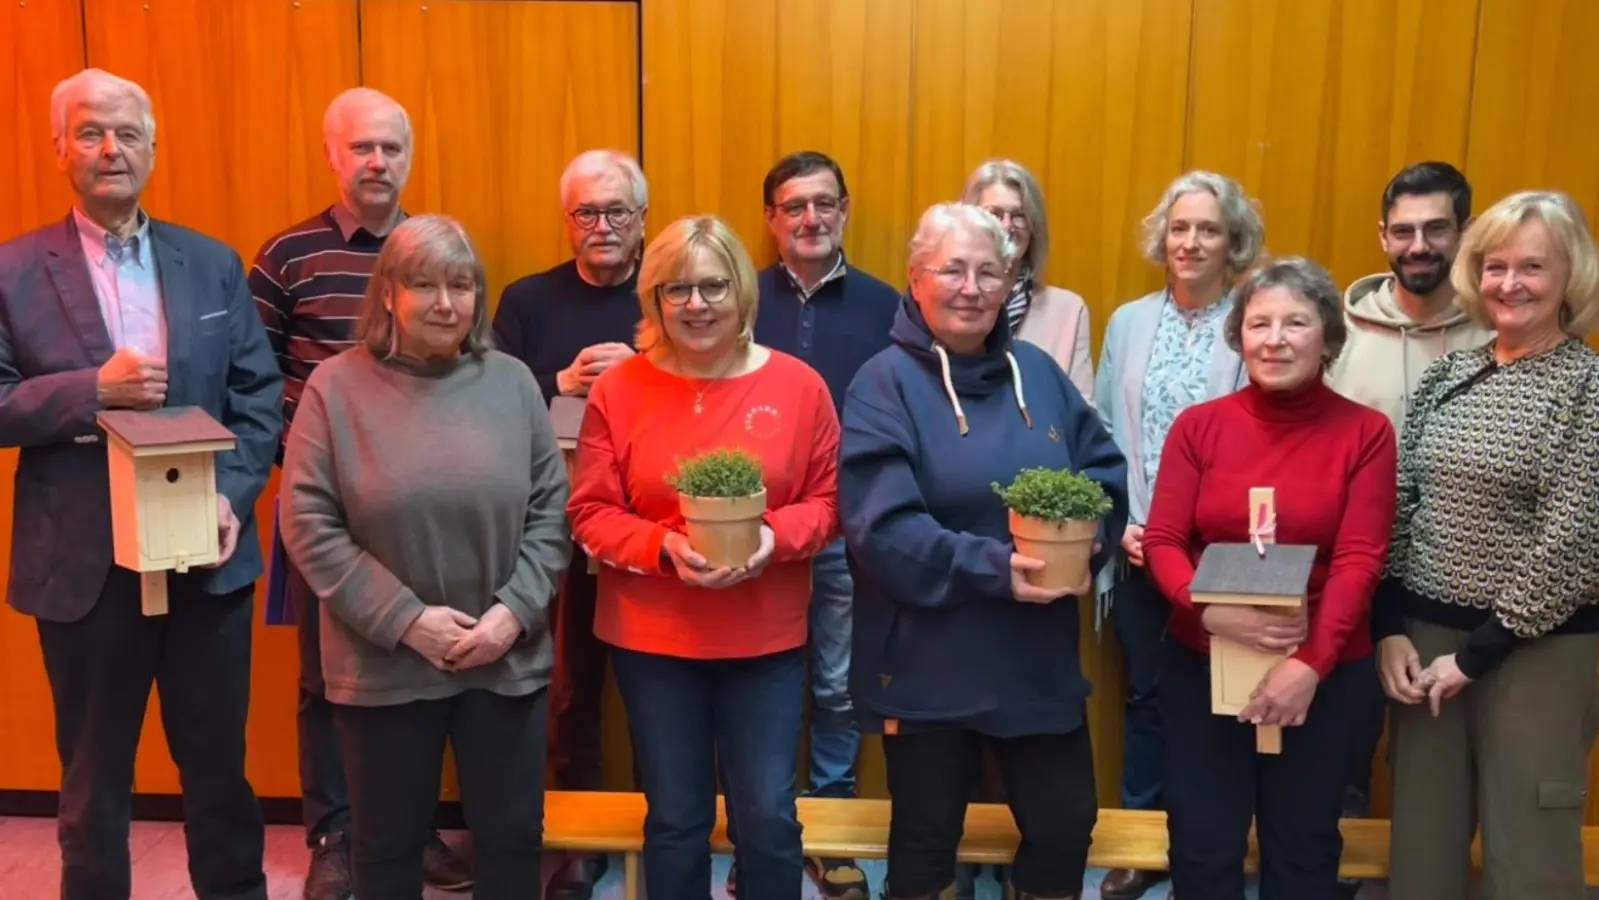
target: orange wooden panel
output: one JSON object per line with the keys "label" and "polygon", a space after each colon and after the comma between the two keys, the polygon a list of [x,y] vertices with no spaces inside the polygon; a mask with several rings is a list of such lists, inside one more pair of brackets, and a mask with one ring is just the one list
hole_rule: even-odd
{"label": "orange wooden panel", "polygon": [[328,204],[332,187],[321,139],[321,117],[327,102],[358,79],[356,3],[352,0],[101,0],[85,0],[90,63],[141,83],[152,95],[158,127],[155,170],[143,201],[149,211],[229,242],[248,262],[266,237]]}
{"label": "orange wooden panel", "polygon": [[[265,238],[330,202],[334,189],[321,144],[321,116],[329,99],[358,80],[355,0],[241,0],[224,4],[202,0],[85,0],[89,62],[140,83],[151,94],[157,123],[157,163],[144,200],[147,210],[228,242],[247,265]],[[294,726],[297,697],[297,656],[294,629],[257,626],[254,641],[248,773],[258,793],[269,797],[299,795]],[[136,790],[175,794],[179,784],[159,724],[159,703],[151,703],[136,771]],[[275,489],[270,485],[257,509],[264,548],[269,540]]]}
{"label": "orange wooden panel", "polygon": [[75,0],[32,0],[28,3],[0,4],[0,121],[8,124],[7,134],[0,140],[0,197],[0,242],[43,224],[64,217],[73,200],[67,178],[58,170],[56,153],[51,138],[50,93],[57,82],[82,68],[84,56],[79,3]]}
{"label": "orange wooden panel", "polygon": [[361,58],[364,83],[390,94],[407,107],[415,131],[416,151],[404,205],[413,212],[443,212],[462,220],[485,258],[493,301],[508,281],[569,259],[559,198],[559,177],[571,158],[586,149],[613,148],[637,155],[638,135],[637,7],[630,3],[576,2],[488,3],[447,0],[367,0],[361,4],[362,41]]}
{"label": "orange wooden panel", "polygon": [[1429,158],[1463,164],[1478,0],[1210,0],[1195,5],[1192,74],[1192,102],[1187,151],[1188,166],[1213,169],[1238,179],[1262,202],[1269,251],[1278,254],[1305,254],[1330,267],[1340,284],[1385,267],[1375,230],[1383,185],[1403,165]]}
{"label": "orange wooden panel", "polygon": [[1482,0],[1482,36],[1478,47],[1467,160],[1480,211],[1513,191],[1546,188],[1565,190],[1584,208],[1591,225],[1599,219],[1599,125],[1591,111],[1599,108],[1599,67],[1594,58],[1599,42],[1599,5],[1587,0],[1539,0],[1530,4],[1509,0]]}
{"label": "orange wooden panel", "polygon": [[[32,0],[0,5],[0,120],[10,126],[0,139],[0,217],[0,242],[65,216],[73,199],[69,184],[57,168],[50,121],[50,93],[57,82],[82,68],[84,56],[78,0]],[[0,789],[53,790],[59,781],[48,692],[33,621],[0,604],[0,736]],[[8,580],[12,526],[13,478],[18,454],[12,450],[0,450],[0,591]]]}

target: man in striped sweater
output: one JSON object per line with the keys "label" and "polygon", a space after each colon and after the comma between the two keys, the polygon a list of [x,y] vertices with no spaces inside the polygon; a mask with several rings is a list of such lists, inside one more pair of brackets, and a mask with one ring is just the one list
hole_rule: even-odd
{"label": "man in striped sweater", "polygon": [[[337,203],[265,241],[249,274],[249,286],[285,378],[283,408],[286,440],[303,387],[319,363],[354,345],[355,327],[372,268],[388,234],[406,217],[399,203],[411,163],[412,135],[408,114],[394,99],[366,87],[340,93],[329,106],[324,117],[324,145],[341,194]],[[302,577],[290,568],[275,526],[267,616],[268,624],[298,624],[300,665],[298,744],[303,816],[312,857],[304,888],[304,900],[349,900],[351,893],[347,832],[350,811],[346,780],[321,675],[318,603]],[[427,883],[446,890],[465,890],[472,885],[471,869],[435,834],[423,859]]]}

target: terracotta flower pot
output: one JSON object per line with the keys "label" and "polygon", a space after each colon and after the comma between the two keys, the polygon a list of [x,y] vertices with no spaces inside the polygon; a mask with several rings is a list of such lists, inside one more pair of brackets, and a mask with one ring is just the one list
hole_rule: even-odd
{"label": "terracotta flower pot", "polygon": [[1046,565],[1042,570],[1024,573],[1028,584],[1049,589],[1075,588],[1087,582],[1091,569],[1092,546],[1100,523],[1096,520],[1073,520],[1059,524],[1022,516],[1011,510],[1009,514],[1009,526],[1018,553],[1043,561]]}
{"label": "terracotta flower pot", "polygon": [[759,548],[762,519],[766,511],[767,493],[764,488],[760,492],[745,497],[731,498],[715,498],[680,495],[680,509],[685,521],[685,530],[691,546],[706,559],[711,568],[738,568],[746,565]]}

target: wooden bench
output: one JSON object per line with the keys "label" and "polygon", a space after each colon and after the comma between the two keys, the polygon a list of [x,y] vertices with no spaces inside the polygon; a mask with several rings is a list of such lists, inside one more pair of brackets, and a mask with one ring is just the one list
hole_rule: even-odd
{"label": "wooden bench", "polygon": [[[546,796],[545,845],[547,849],[622,854],[624,861],[624,898],[634,900],[640,896],[639,886],[645,800],[640,793],[549,792]],[[863,859],[885,859],[891,807],[888,800],[800,798],[797,803],[806,855]],[[1164,812],[1101,809],[1088,859],[1090,867],[1164,870],[1167,866],[1168,838]],[[1008,807],[997,804],[970,804],[958,856],[962,862],[1004,864],[1012,861],[1020,837]],[[1370,819],[1344,819],[1341,824],[1345,845],[1339,873],[1345,878],[1380,879],[1388,875],[1389,821]],[[1584,828],[1586,883],[1599,885],[1599,827]],[[725,812],[718,803],[718,821],[710,840],[713,853],[730,853],[733,847],[727,838]],[[1258,871],[1258,848],[1252,832],[1245,871]],[[1481,869],[1480,840],[1473,847],[1473,868]]]}

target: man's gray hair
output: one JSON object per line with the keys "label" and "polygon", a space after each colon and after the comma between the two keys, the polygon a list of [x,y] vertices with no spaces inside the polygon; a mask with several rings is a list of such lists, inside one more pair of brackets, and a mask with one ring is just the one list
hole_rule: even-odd
{"label": "man's gray hair", "polygon": [[151,99],[146,91],[136,83],[97,68],[86,68],[58,83],[52,91],[50,107],[51,113],[52,138],[59,154],[64,147],[70,103],[82,95],[101,96],[131,96],[140,107],[141,117],[147,140],[154,143],[156,126]]}
{"label": "man's gray hair", "polygon": [[1167,264],[1166,237],[1169,228],[1171,209],[1182,196],[1204,190],[1217,198],[1229,239],[1228,274],[1235,277],[1250,269],[1260,256],[1264,245],[1264,226],[1256,204],[1236,181],[1223,175],[1201,170],[1196,170],[1181,175],[1170,184],[1156,207],[1143,221],[1143,253],[1153,263],[1164,268]]}
{"label": "man's gray hair", "polygon": [[343,91],[330,102],[324,114],[323,123],[323,133],[325,141],[330,141],[338,131],[347,113],[357,108],[378,108],[392,106],[399,114],[402,121],[406,146],[410,146],[414,137],[409,115],[403,106],[387,94],[369,87],[355,87]]}
{"label": "man's gray hair", "polygon": [[965,203],[938,203],[926,210],[910,243],[908,266],[910,272],[922,266],[937,250],[950,231],[963,230],[980,235],[992,241],[998,262],[1008,270],[1016,258],[1015,244],[998,220],[982,207]]}
{"label": "man's gray hair", "polygon": [[1282,288],[1311,304],[1316,310],[1322,326],[1325,355],[1324,365],[1329,365],[1339,357],[1347,341],[1348,329],[1343,312],[1342,296],[1335,282],[1325,268],[1306,257],[1292,256],[1272,260],[1252,272],[1233,288],[1232,306],[1224,326],[1224,334],[1227,345],[1236,352],[1242,352],[1242,327],[1249,303],[1260,292],[1274,288]]}
{"label": "man's gray hair", "polygon": [[635,207],[641,209],[648,207],[648,184],[642,169],[633,157],[620,151],[608,149],[598,149],[582,152],[568,164],[560,180],[560,200],[563,210],[570,206],[571,195],[578,181],[619,170],[628,181],[631,188]]}

